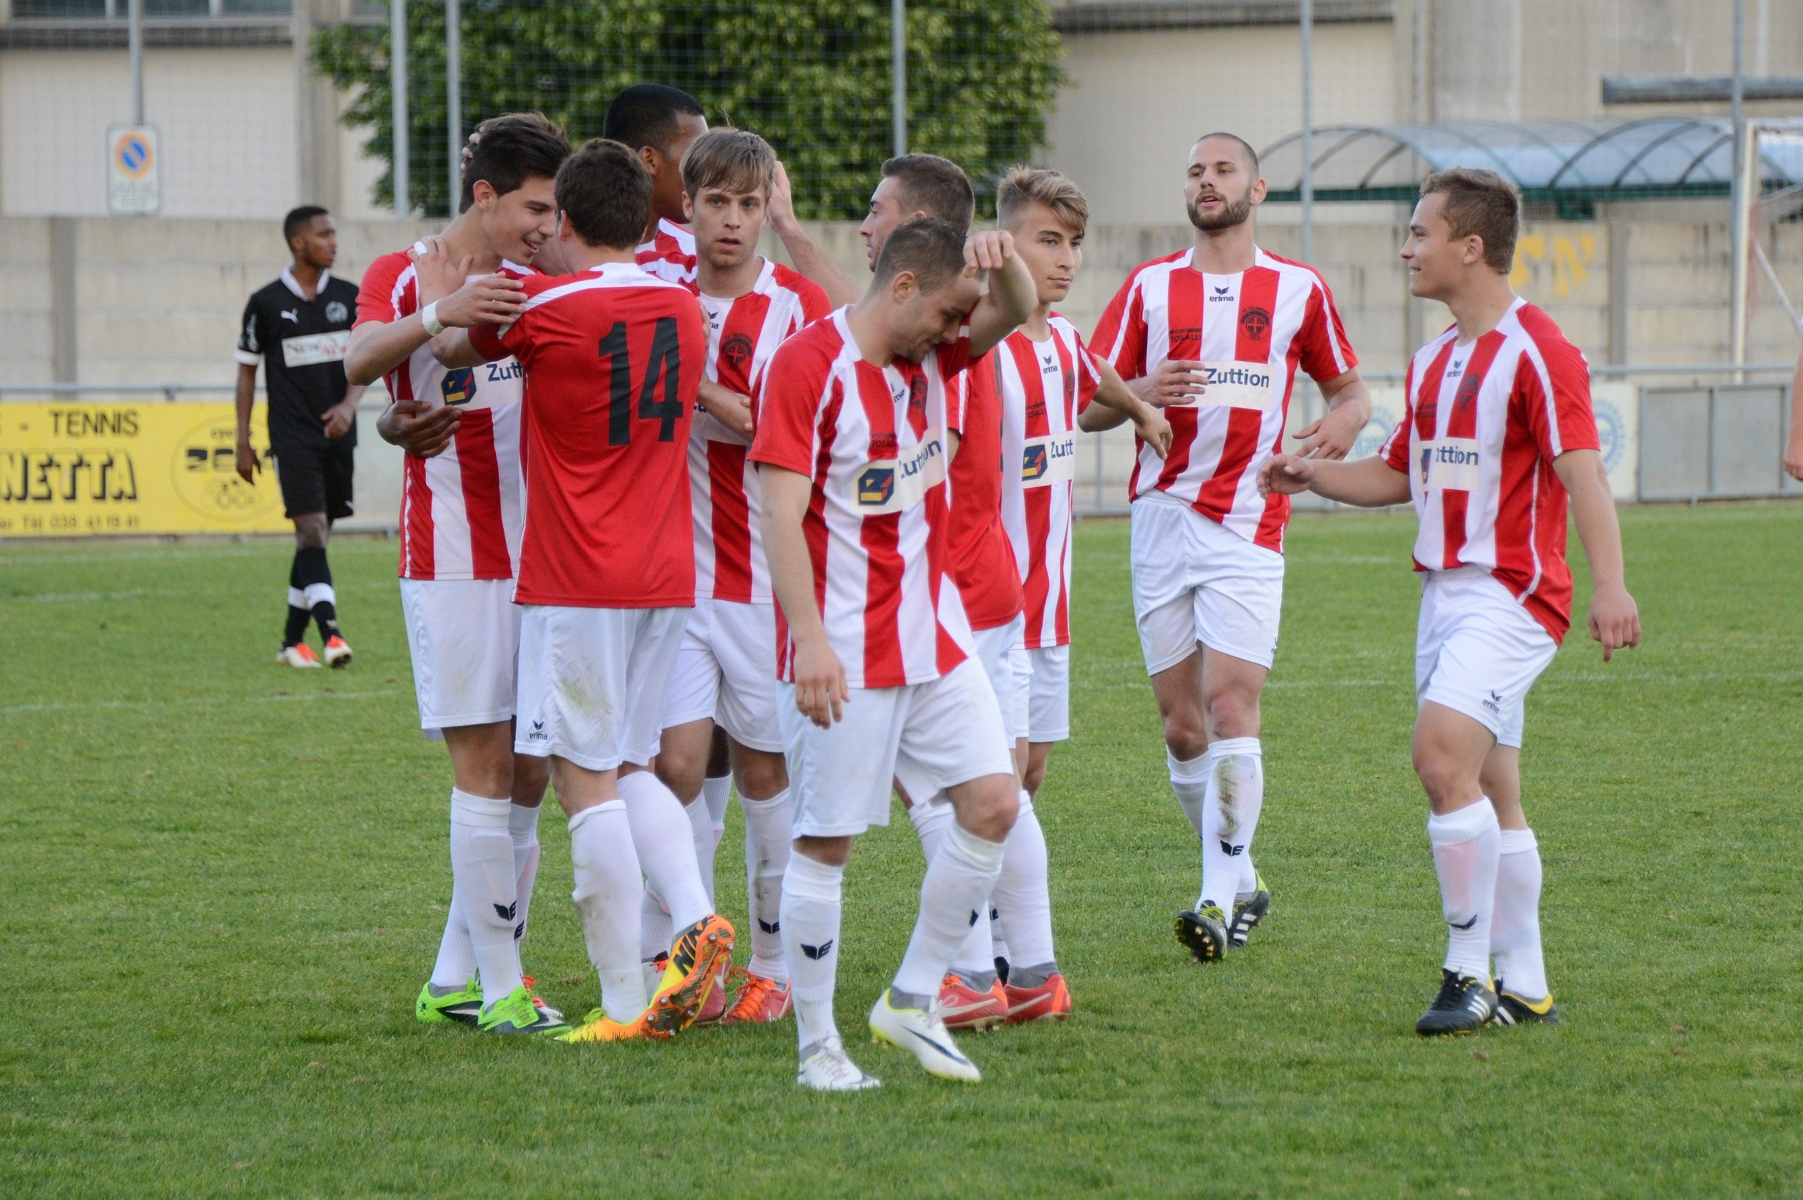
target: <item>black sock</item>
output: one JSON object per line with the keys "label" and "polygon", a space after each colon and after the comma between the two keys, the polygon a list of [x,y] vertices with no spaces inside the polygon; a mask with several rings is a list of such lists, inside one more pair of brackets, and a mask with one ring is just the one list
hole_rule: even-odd
{"label": "black sock", "polygon": [[288,607],[286,625],[282,644],[284,649],[297,645],[304,640],[311,613],[304,607],[297,606],[291,603]]}
{"label": "black sock", "polygon": [[[335,606],[332,601],[323,600],[313,606],[311,614],[317,623],[323,640],[342,635],[336,621]],[[306,614],[303,613],[302,622],[304,627]]]}
{"label": "black sock", "polygon": [[323,640],[342,635],[336,623],[335,598],[331,592],[332,578],[324,546],[303,546],[296,550],[291,586],[304,592],[324,586],[326,597],[317,599],[307,607],[311,614],[303,613],[301,621],[304,632],[306,615],[311,615],[317,622]]}

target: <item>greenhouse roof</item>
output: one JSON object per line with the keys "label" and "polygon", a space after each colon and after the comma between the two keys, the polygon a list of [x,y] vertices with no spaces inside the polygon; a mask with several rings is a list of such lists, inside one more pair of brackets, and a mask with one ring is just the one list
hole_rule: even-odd
{"label": "greenhouse roof", "polygon": [[[1420,180],[1429,172],[1455,167],[1488,168],[1517,183],[1527,200],[1586,203],[1593,200],[1727,195],[1732,174],[1733,125],[1723,119],[1663,117],[1617,122],[1478,123],[1382,126],[1342,125],[1313,129],[1314,197],[1322,201],[1413,200]],[[1767,189],[1803,184],[1803,138],[1790,134],[1761,136],[1759,171]],[[1300,199],[1301,152],[1298,132],[1261,151],[1261,164],[1273,200]]]}

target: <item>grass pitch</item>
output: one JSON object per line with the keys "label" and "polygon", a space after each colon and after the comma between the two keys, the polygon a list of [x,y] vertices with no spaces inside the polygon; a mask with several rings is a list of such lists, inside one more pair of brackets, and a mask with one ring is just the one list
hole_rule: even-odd
{"label": "grass pitch", "polygon": [[[1626,510],[1625,547],[1648,644],[1605,668],[1587,638],[1572,636],[1530,698],[1523,783],[1547,869],[1543,913],[1550,977],[1566,1022],[1424,1044],[1411,1024],[1436,987],[1444,934],[1408,748],[1416,590],[1406,565],[1414,521],[1384,516],[1301,517],[1293,526],[1283,645],[1263,711],[1268,795],[1257,850],[1276,902],[1248,949],[1206,969],[1189,964],[1168,929],[1195,892],[1195,841],[1168,792],[1156,717],[1131,622],[1124,523],[1087,522],[1078,533],[1073,741],[1056,753],[1039,808],[1051,848],[1056,925],[1078,1012],[1069,1024],[965,1037],[987,1080],[976,1089],[933,1083],[905,1056],[854,1037],[907,939],[923,864],[905,817],[861,840],[848,876],[839,1022],[882,1091],[835,1100],[795,1088],[793,1026],[692,1032],[665,1046],[568,1047],[415,1024],[410,1002],[431,965],[448,896],[446,755],[418,735],[390,543],[344,540],[331,550],[356,666],[344,673],[274,667],[289,549],[283,544],[0,545],[0,1195],[691,1195],[792,1194],[1657,1195],[1803,1192],[1798,781],[1803,760],[1803,506]],[[570,902],[565,824],[550,804],[526,961],[554,1002],[580,1013],[597,995]],[[723,912],[743,919],[742,825],[735,806],[718,862]]]}

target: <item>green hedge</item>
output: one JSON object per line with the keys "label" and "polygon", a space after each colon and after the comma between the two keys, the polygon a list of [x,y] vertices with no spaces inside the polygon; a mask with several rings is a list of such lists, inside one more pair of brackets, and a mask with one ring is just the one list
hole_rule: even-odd
{"label": "green hedge", "polygon": [[[598,135],[609,99],[634,82],[661,82],[684,88],[704,103],[711,123],[729,122],[760,132],[778,149],[795,183],[797,212],[805,218],[857,218],[863,213],[879,164],[890,152],[890,6],[865,0],[749,0],[680,4],[638,0],[552,0],[540,3],[465,0],[462,23],[462,89],[465,126],[506,111],[541,110],[566,124],[575,140]],[[1046,114],[1062,81],[1061,44],[1043,0],[928,0],[907,6],[910,149],[941,154],[965,166],[981,193],[992,193],[993,176],[1011,163],[1027,160],[1044,140]],[[447,213],[443,5],[416,3],[409,5],[411,201],[425,213]],[[343,120],[376,130],[367,152],[391,163],[393,146],[387,26],[346,24],[321,30],[312,47],[316,69],[346,89],[362,88]],[[377,203],[392,204],[392,173],[384,173],[375,190]]]}

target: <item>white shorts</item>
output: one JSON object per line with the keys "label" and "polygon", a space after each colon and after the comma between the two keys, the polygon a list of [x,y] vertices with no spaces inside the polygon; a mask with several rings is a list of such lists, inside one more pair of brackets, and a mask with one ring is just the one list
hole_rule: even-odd
{"label": "white shorts", "polygon": [[1154,494],[1137,499],[1131,507],[1131,561],[1135,614],[1148,674],[1158,674],[1195,653],[1198,642],[1215,651],[1269,668],[1274,661],[1281,613],[1284,566],[1283,555],[1250,542],[1177,501]]}
{"label": "white shorts", "polygon": [[1002,716],[1006,738],[1011,748],[1014,741],[1028,736],[1030,666],[1024,646],[1024,616],[1017,615],[1009,624],[972,633],[977,655],[996,695]]}
{"label": "white shorts", "polygon": [[628,609],[527,605],[521,622],[519,686],[515,752],[540,757],[556,755],[592,771],[612,770],[624,762],[648,765],[659,749],[663,693],[680,644],[688,608]]}
{"label": "white shorts", "polygon": [[1070,736],[1069,691],[1070,648],[1068,644],[1026,650],[1030,667],[1028,737],[1032,743],[1048,743],[1068,740]]}
{"label": "white shorts", "polygon": [[511,602],[514,580],[421,580],[402,578],[399,582],[404,617],[411,656],[421,727],[431,735],[445,728],[490,724],[508,720],[514,716],[521,609]]}
{"label": "white shorts", "polygon": [[903,769],[928,795],[990,774],[1012,775],[1013,769],[999,709],[979,661],[968,659],[949,673],[931,682],[886,689],[852,688],[840,721],[823,730],[796,709],[794,684],[779,683],[778,714],[784,733],[796,836],[833,837],[859,835],[872,825],[888,825],[893,778]]}
{"label": "white shorts", "polygon": [[1481,568],[1464,568],[1449,572],[1430,572],[1424,580],[1418,630],[1416,672],[1418,703],[1433,702],[1467,715],[1490,729],[1500,745],[1519,748],[1522,743],[1525,698],[1536,679],[1558,651],[1553,638],[1503,586]]}
{"label": "white shorts", "polygon": [[775,620],[773,603],[746,603],[699,598],[685,625],[681,645],[665,695],[661,726],[665,729],[703,719],[715,720],[736,742],[755,750],[779,754],[784,748],[776,714]]}

